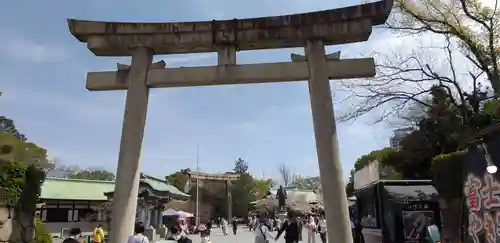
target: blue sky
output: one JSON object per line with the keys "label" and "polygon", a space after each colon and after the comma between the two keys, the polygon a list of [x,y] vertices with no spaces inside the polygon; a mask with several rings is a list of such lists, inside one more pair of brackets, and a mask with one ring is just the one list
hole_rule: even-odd
{"label": "blue sky", "polygon": [[[61,163],[83,167],[103,167],[113,171],[116,167],[125,98],[125,91],[90,92],[85,89],[85,72],[113,70],[117,62],[128,63],[126,58],[96,58],[68,32],[66,18],[117,21],[187,21],[255,17],[312,11],[358,4],[355,0],[342,1],[304,0],[273,0],[234,1],[229,0],[139,1],[99,1],[95,0],[77,1],[18,1],[0,2],[0,88],[4,93],[0,99],[0,113],[14,119],[18,127],[32,141],[48,149],[51,156],[57,158]],[[279,165],[285,163],[298,173],[314,176],[318,174],[317,161],[307,86],[306,82],[168,89],[158,89],[151,92],[148,119],[142,153],[142,167],[144,172],[161,177],[179,169],[195,166],[196,144],[200,143],[200,169],[207,172],[219,172],[231,170],[235,159],[241,157],[248,161],[251,172],[258,176],[277,177]],[[353,123],[338,124],[341,157],[345,175],[359,156],[388,145],[391,131],[386,124],[373,125],[374,116],[369,115]],[[288,61],[290,52],[301,53],[301,48],[237,53],[238,63]],[[156,56],[157,60],[164,59],[170,67],[181,66],[215,65],[217,55],[209,53],[192,55]],[[368,43],[329,47],[330,52],[341,50],[344,58],[365,55],[383,45],[383,41],[375,34]],[[346,94],[341,92],[333,92],[336,114],[347,111],[339,102]],[[332,89],[340,89],[338,82],[332,81]]]}

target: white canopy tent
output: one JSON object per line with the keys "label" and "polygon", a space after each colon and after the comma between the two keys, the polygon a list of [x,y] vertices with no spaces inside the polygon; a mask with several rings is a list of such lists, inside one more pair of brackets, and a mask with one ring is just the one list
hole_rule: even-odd
{"label": "white canopy tent", "polygon": [[169,208],[171,209],[168,209],[162,212],[162,216],[179,216],[178,212],[176,210]]}

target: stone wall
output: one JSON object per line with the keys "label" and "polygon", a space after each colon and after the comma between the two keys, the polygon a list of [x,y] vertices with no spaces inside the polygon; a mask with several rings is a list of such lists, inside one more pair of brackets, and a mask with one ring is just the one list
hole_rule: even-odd
{"label": "stone wall", "polygon": [[9,218],[9,213],[8,209],[4,207],[0,207],[0,242],[4,242],[9,240],[11,237],[13,229],[13,220]]}
{"label": "stone wall", "polygon": [[[19,219],[17,222],[15,219],[15,214],[13,209],[9,209],[3,206],[0,206],[0,242],[22,242],[21,235],[27,239],[34,239],[34,226],[35,224],[33,216],[22,214],[19,215]],[[22,230],[25,230],[31,226],[32,232],[27,231],[23,232],[25,234],[21,234]],[[23,223],[20,226],[18,222]]]}

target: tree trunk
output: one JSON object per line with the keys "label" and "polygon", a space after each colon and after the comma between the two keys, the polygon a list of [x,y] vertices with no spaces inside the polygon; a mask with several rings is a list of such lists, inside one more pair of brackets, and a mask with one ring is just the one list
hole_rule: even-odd
{"label": "tree trunk", "polygon": [[442,207],[442,224],[443,226],[442,231],[442,235],[443,243],[456,243],[460,242],[461,235],[462,215],[462,198],[454,198],[450,199],[443,200]]}

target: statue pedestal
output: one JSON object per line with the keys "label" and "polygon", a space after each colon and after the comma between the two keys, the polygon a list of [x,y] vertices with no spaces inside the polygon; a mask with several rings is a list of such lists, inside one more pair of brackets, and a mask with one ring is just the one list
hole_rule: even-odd
{"label": "statue pedestal", "polygon": [[276,215],[279,219],[283,221],[284,220],[287,218],[287,213],[286,209],[282,210],[278,210],[278,213],[277,211]]}

